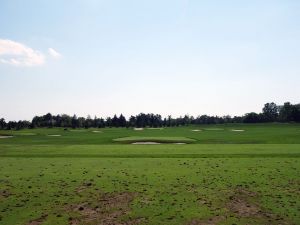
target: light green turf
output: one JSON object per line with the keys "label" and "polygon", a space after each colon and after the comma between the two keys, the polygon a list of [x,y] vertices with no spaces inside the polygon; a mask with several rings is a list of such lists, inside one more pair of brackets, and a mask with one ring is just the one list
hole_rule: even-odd
{"label": "light green turf", "polygon": [[126,137],[113,139],[114,141],[122,143],[126,143],[145,142],[149,142],[166,143],[191,143],[197,141],[195,140],[190,138],[182,137],[152,137],[130,136],[131,137]]}
{"label": "light green turf", "polygon": [[[146,129],[139,131],[137,131],[131,128],[116,128],[94,129],[79,129],[75,131],[72,129],[65,130],[61,128],[37,129],[32,129],[17,131],[0,131],[0,134],[13,135],[13,138],[4,139],[0,139],[0,144],[25,144],[23,145],[46,144],[65,145],[74,144],[78,145],[83,144],[119,144],[112,140],[119,138],[130,137],[183,137],[195,140],[194,144],[229,144],[233,143],[250,144],[300,144],[300,124],[252,124],[248,125],[242,124],[230,124],[228,125],[217,125],[189,126],[173,128],[165,128],[161,130],[155,129]],[[242,132],[234,132],[231,130],[246,130]],[[50,135],[57,135],[57,134],[62,136],[57,137],[47,136]],[[195,129],[203,130],[200,132],[194,132]],[[96,131],[94,130],[102,131],[98,133],[92,131]],[[23,135],[29,133],[32,135]]]}
{"label": "light green turf", "polygon": [[[139,131],[124,128],[84,129],[73,131],[55,128],[49,129],[37,129],[17,131],[0,131],[0,134],[14,135],[12,139],[0,139],[0,225],[27,225],[30,220],[39,218],[43,214],[48,215],[42,224],[69,224],[69,217],[81,218],[79,213],[70,211],[71,205],[88,202],[94,206],[100,205],[96,196],[107,192],[116,193],[136,193],[128,214],[117,219],[125,221],[134,218],[143,218],[139,224],[160,225],[188,225],[191,220],[196,219],[203,221],[215,218],[221,218],[217,224],[232,225],[256,224],[260,225],[271,224],[300,224],[300,125],[294,124],[242,125],[230,125],[178,127],[159,130],[146,129]],[[247,199],[248,203],[259,207],[265,214],[258,216],[240,216],[229,208],[231,199],[238,189],[256,194]],[[152,139],[167,140],[192,139],[196,141],[184,145],[165,144],[157,145],[133,145],[125,143],[117,143],[114,138],[127,138],[134,139]],[[80,192],[76,191],[87,182],[92,184]],[[232,129],[244,129],[244,132],[233,132]],[[47,136],[49,134],[63,135],[56,137]],[[193,132],[194,129],[201,129],[201,132]],[[95,130],[102,132],[91,132]]]}

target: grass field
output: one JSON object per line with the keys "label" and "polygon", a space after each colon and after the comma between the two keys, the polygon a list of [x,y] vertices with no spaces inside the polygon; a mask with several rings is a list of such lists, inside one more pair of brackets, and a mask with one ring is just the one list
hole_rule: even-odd
{"label": "grass field", "polygon": [[[300,124],[262,124],[256,125],[233,124],[226,125],[193,126],[172,128],[136,130],[128,128],[118,128],[67,130],[55,128],[14,131],[0,131],[0,136],[14,136],[7,138],[0,138],[0,224],[8,225],[69,224],[136,225],[134,224],[165,225],[262,224],[300,224]],[[130,143],[139,142],[157,142],[162,144],[156,145],[134,145]],[[178,145],[173,143],[187,143]]]}

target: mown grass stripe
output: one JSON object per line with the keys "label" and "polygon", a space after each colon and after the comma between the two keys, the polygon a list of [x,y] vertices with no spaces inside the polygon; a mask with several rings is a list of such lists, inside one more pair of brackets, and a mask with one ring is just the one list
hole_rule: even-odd
{"label": "mown grass stripe", "polygon": [[300,154],[294,153],[289,154],[6,154],[0,155],[0,157],[16,158],[300,158]]}

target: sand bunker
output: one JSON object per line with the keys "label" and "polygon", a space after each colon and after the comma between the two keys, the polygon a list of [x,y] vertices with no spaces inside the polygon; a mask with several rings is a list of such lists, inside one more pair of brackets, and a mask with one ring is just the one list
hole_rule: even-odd
{"label": "sand bunker", "polygon": [[62,136],[58,134],[54,134],[52,135],[48,135],[46,136],[57,137]]}
{"label": "sand bunker", "polygon": [[0,135],[0,139],[10,138],[14,137],[12,136]]}
{"label": "sand bunker", "polygon": [[196,130],[190,130],[193,132],[199,132],[203,130],[194,129]]}
{"label": "sand bunker", "polygon": [[140,131],[144,130],[144,128],[134,128],[135,131]]}
{"label": "sand bunker", "polygon": [[102,133],[102,131],[98,131],[97,132],[96,130],[91,132],[95,133]]}
{"label": "sand bunker", "polygon": [[246,130],[233,129],[233,130],[230,131],[237,132],[242,132]]}
{"label": "sand bunker", "polygon": [[178,145],[183,145],[188,143],[178,142],[180,143],[172,143]]}
{"label": "sand bunker", "polygon": [[160,144],[162,143],[154,142],[135,142],[130,144],[139,145],[153,145]]}

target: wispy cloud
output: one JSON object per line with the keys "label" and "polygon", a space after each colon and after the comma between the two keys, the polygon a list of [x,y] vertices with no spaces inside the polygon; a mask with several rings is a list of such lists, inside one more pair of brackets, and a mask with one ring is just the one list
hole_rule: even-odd
{"label": "wispy cloud", "polygon": [[15,66],[22,66],[29,67],[43,65],[45,62],[45,58],[44,54],[25,45],[21,43],[10,40],[0,39],[0,62],[3,63]]}
{"label": "wispy cloud", "polygon": [[48,52],[51,57],[55,59],[60,59],[62,57],[60,53],[52,48],[48,48]]}

